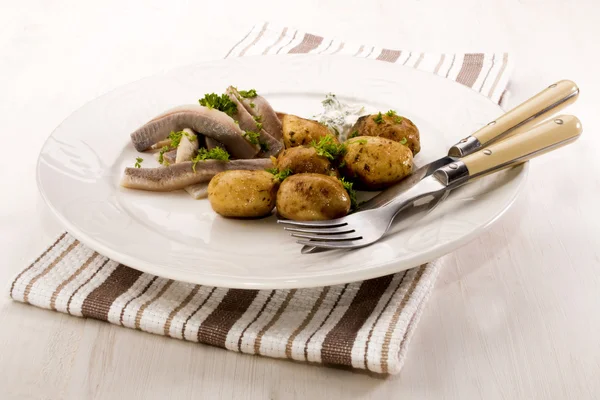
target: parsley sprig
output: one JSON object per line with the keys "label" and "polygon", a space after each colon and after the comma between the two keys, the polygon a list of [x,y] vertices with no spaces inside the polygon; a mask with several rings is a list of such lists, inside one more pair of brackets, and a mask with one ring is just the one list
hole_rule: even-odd
{"label": "parsley sprig", "polygon": [[318,155],[325,157],[332,161],[337,159],[341,157],[346,153],[347,149],[345,144],[341,143],[337,143],[333,136],[328,135],[321,138],[318,143],[314,140],[309,144],[316,149]]}
{"label": "parsley sprig", "polygon": [[277,181],[281,182],[291,175],[292,175],[292,170],[289,168],[284,169],[286,170],[281,171],[277,168],[270,168],[266,169],[266,171],[274,175],[274,179],[279,180]]}
{"label": "parsley sprig", "polygon": [[244,90],[239,90],[238,92],[242,98],[253,98],[257,97],[257,93],[255,89],[251,89],[246,91]]}
{"label": "parsley sprig", "polygon": [[229,157],[230,157],[229,153],[225,150],[219,147],[215,147],[209,151],[205,148],[200,149],[197,154],[192,160],[192,170],[196,173],[196,166],[198,162],[203,161],[208,159],[212,159],[224,161],[229,161]]}
{"label": "parsley sprig", "polygon": [[[243,135],[250,143],[255,145],[259,145],[262,151],[264,152],[269,150],[269,147],[267,143],[260,140],[260,135],[258,132],[250,131],[245,131]],[[262,124],[261,127],[262,129]]]}
{"label": "parsley sprig", "polygon": [[144,158],[138,157],[137,156],[136,161],[134,165],[135,168],[141,168],[141,164],[144,160],[142,159]]}
{"label": "parsley sprig", "polygon": [[404,118],[400,116],[398,116],[396,111],[391,109],[387,111],[386,114],[389,117],[393,117],[396,124],[401,124]]}
{"label": "parsley sprig", "polygon": [[357,205],[358,205],[357,201],[356,192],[353,188],[353,183],[345,180],[344,178],[341,178],[340,181],[347,193],[350,198],[351,204],[351,208],[352,210],[356,209]]}
{"label": "parsley sprig", "polygon": [[376,124],[380,124],[384,122],[383,115],[380,111],[373,119]]}
{"label": "parsley sprig", "polygon": [[204,98],[200,99],[199,100],[200,105],[204,106],[210,109],[216,109],[223,112],[232,117],[237,113],[237,105],[225,94],[220,95],[213,93],[205,94]]}

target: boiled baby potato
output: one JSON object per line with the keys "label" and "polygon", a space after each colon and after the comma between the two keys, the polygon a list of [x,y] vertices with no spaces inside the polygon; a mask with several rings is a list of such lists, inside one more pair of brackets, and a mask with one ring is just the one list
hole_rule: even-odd
{"label": "boiled baby potato", "polygon": [[286,148],[310,144],[312,140],[318,142],[321,137],[329,135],[330,133],[329,129],[325,126],[315,121],[301,118],[290,114],[284,114],[282,117],[283,139]]}
{"label": "boiled baby potato", "polygon": [[233,170],[222,172],[214,176],[211,180],[208,187],[208,198],[213,209],[217,213],[225,217],[249,218],[262,217],[270,214],[274,207],[276,202],[278,183],[269,172],[257,170]]}
{"label": "boiled baby potato", "polygon": [[334,177],[320,174],[310,173],[305,173],[290,176],[281,183],[277,196],[277,212],[286,219],[305,221],[328,220],[342,217],[348,214],[351,206],[351,202],[350,197],[339,180]]}
{"label": "boiled baby potato", "polygon": [[346,140],[347,150],[341,164],[341,174],[356,182],[358,187],[366,189],[379,189],[392,185],[412,173],[413,157],[409,148],[395,141],[379,137],[363,136]]}
{"label": "boiled baby potato", "polygon": [[330,161],[328,158],[319,155],[314,147],[308,147],[300,146],[286,149],[278,156],[276,164],[279,171],[283,171],[287,169],[291,170],[293,174],[304,173],[315,173],[327,175],[335,173]]}
{"label": "boiled baby potato", "polygon": [[359,118],[351,130],[352,134],[356,136],[372,136],[386,138],[406,145],[411,151],[414,157],[420,150],[420,135],[419,131],[412,121],[405,117],[399,116],[392,109],[386,113],[382,113],[364,116]]}

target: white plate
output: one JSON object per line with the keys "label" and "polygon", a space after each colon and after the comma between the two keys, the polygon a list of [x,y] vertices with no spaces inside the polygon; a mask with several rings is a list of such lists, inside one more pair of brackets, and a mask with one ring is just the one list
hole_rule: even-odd
{"label": "white plate", "polygon": [[[212,211],[208,200],[192,200],[186,192],[156,193],[124,189],[118,185],[122,171],[140,155],[129,142],[129,133],[157,114],[175,105],[194,102],[206,92],[221,92],[230,84],[243,88],[255,88],[271,102],[275,109],[309,117],[321,109],[320,102],[328,92],[336,93],[341,100],[371,105],[383,111],[392,108],[414,121],[421,131],[422,151],[414,160],[418,166],[442,156],[452,144],[503,113],[498,106],[472,90],[431,74],[386,63],[340,56],[277,56],[240,58],[186,67],[135,82],[115,90],[87,104],[64,121],[45,143],[38,161],[38,185],[46,202],[71,234],[100,253],[131,267],[160,276],[194,283],[234,288],[292,288],[329,285],[371,278],[404,270],[434,259],[461,246],[479,234],[512,204],[526,176],[524,167],[519,167],[485,178],[458,190],[431,212],[404,223],[382,241],[360,250],[327,252],[309,255],[300,255],[300,246],[277,225],[274,216],[260,220],[233,220],[221,218]],[[143,154],[143,167],[157,165],[152,154]]]}

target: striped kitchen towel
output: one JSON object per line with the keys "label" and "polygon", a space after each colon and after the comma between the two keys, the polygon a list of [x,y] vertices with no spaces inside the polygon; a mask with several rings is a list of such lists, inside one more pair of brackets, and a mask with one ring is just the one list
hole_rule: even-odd
{"label": "striped kitchen towel", "polygon": [[327,38],[287,27],[281,27],[265,22],[256,25],[226,54],[225,58],[245,56],[311,53],[309,54],[340,55],[345,55],[389,62],[429,72],[456,81],[473,89],[495,102],[500,104],[507,87],[512,68],[512,60],[507,53],[468,53],[464,54],[454,53],[429,53],[414,51],[382,48],[377,46],[344,42],[335,38]]}
{"label": "striped kitchen towel", "polygon": [[[404,362],[409,342],[434,283],[439,267],[438,261],[403,272],[365,281],[319,288],[276,290],[247,290],[218,288],[175,281],[144,273],[110,260],[81,243],[66,232],[61,237],[13,280],[9,295],[15,300],[72,315],[97,319],[126,327],[194,342],[208,344],[243,353],[361,369],[384,374],[398,374]],[[351,44],[290,29],[258,24],[228,52],[226,57],[268,54],[313,53],[332,54],[347,54],[401,64],[430,71],[469,86],[495,101],[499,101],[506,87],[510,64],[507,54],[445,54],[437,55]]]}

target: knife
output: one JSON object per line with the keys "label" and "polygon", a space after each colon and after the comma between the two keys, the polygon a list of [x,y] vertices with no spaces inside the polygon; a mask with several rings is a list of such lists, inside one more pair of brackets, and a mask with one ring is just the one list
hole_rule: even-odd
{"label": "knife", "polygon": [[533,97],[509,111],[451,147],[447,155],[421,167],[415,171],[407,178],[387,189],[359,206],[358,211],[376,208],[383,206],[440,168],[453,162],[462,157],[475,153],[483,147],[495,142],[520,133],[529,130],[540,118],[559,111],[577,100],[579,93],[579,89],[575,83],[569,80],[563,80],[551,85]]}

